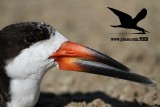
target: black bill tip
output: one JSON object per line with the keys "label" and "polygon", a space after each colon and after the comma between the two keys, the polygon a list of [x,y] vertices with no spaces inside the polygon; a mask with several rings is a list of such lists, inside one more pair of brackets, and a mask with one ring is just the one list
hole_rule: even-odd
{"label": "black bill tip", "polygon": [[138,83],[148,86],[154,87],[156,86],[156,82],[153,80],[147,77],[134,73],[130,72],[126,72],[120,69],[113,67],[109,65],[104,64],[99,62],[84,60],[85,59],[79,59],[76,63],[81,67],[83,72],[85,72],[89,73],[102,75],[116,78],[127,80]]}

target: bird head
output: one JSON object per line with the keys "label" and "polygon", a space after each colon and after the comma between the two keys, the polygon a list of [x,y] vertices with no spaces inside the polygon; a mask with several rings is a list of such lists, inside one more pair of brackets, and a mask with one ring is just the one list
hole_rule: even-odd
{"label": "bird head", "polygon": [[[24,79],[28,78],[40,80],[47,70],[53,67],[58,67],[58,69],[71,71],[75,71],[91,73],[123,79],[151,86],[155,86],[155,82],[149,78],[133,73],[131,69],[122,64],[106,55],[88,47],[72,42],[67,39],[63,36],[57,31],[49,25],[41,22],[26,22],[10,25],[1,30],[0,34],[1,36],[1,41],[6,43],[3,47],[7,48],[3,53],[3,55],[7,64],[6,69],[7,73],[10,78],[20,79]],[[4,38],[3,36],[4,35],[8,38]]]}

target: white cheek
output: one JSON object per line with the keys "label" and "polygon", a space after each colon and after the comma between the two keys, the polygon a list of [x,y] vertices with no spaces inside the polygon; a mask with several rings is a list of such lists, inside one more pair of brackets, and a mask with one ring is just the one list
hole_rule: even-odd
{"label": "white cheek", "polygon": [[33,45],[28,48],[23,50],[16,58],[9,62],[7,66],[6,67],[7,74],[12,78],[28,78],[28,76],[36,74],[39,75],[43,75],[45,71],[46,70],[52,66],[54,66],[54,59],[48,59],[52,53],[56,52],[65,41],[67,41],[67,39],[60,34],[61,33],[55,32],[55,35],[51,36],[50,39],[43,41],[37,43]]}

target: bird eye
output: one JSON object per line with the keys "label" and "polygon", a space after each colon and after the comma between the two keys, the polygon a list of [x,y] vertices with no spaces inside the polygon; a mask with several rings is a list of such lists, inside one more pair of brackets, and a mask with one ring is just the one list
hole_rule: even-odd
{"label": "bird eye", "polygon": [[34,36],[27,36],[25,39],[25,41],[30,44],[36,43],[35,42],[35,40]]}

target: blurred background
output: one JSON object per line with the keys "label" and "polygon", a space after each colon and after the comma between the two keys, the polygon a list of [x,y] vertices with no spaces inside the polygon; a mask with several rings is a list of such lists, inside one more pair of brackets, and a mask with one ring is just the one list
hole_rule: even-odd
{"label": "blurred background", "polygon": [[[145,107],[156,107],[160,106],[160,46],[160,37],[159,33],[160,27],[160,1],[158,0],[98,0],[0,0],[0,29],[10,24],[21,22],[32,21],[41,21],[51,25],[63,35],[70,40],[87,46],[95,49],[104,53],[108,55],[131,68],[135,72],[154,79],[157,83],[157,87],[149,87],[134,83],[118,79],[90,74],[83,73],[71,72],[59,71],[58,69],[54,68],[47,72],[45,76],[42,81],[41,88],[42,92],[37,107],[58,107],[62,106],[71,107]],[[142,8],[146,8],[148,12],[147,17],[137,24],[150,32],[145,35],[110,34],[110,33],[121,32],[128,32],[128,30],[111,28],[110,25],[116,25],[120,23],[118,17],[113,14],[107,7],[111,7],[122,11],[127,13],[132,16],[135,17]],[[149,41],[145,42],[115,42],[111,41],[111,37],[138,37],[141,36],[145,36],[149,38]]]}

